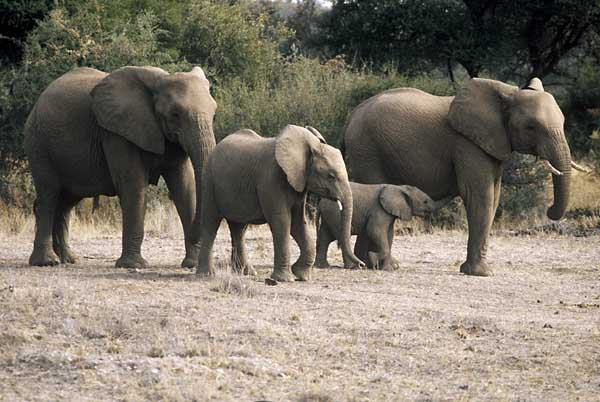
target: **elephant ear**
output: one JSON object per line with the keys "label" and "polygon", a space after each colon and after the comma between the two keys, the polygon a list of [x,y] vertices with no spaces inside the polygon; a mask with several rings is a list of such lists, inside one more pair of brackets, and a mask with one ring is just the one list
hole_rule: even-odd
{"label": "elephant ear", "polygon": [[493,80],[473,78],[461,87],[451,104],[448,116],[450,124],[453,128],[469,139],[491,156],[499,160],[506,160],[511,152],[511,146],[505,124],[506,104],[508,100],[518,89],[512,86]]}
{"label": "elephant ear", "polygon": [[97,84],[91,92],[92,100],[92,109],[100,126],[122,136],[142,149],[157,154],[163,154],[165,148],[164,137],[155,113],[155,107],[153,97],[153,91],[156,87],[159,80],[169,73],[161,69],[153,67],[123,67],[110,74]]}
{"label": "elephant ear", "polygon": [[410,220],[412,217],[412,207],[410,201],[410,197],[398,186],[384,185],[379,194],[379,201],[384,210],[388,213],[402,220]]}
{"label": "elephant ear", "polygon": [[319,139],[320,142],[324,144],[327,144],[326,140],[324,138],[320,132],[315,128],[311,126],[306,126],[304,127],[308,130]]}
{"label": "elephant ear", "polygon": [[523,89],[535,90],[536,91],[544,92],[544,90],[542,82],[539,78],[535,77],[530,80],[530,82]]}
{"label": "elephant ear", "polygon": [[306,129],[295,125],[287,125],[278,136],[276,140],[275,158],[278,164],[284,172],[290,185],[298,192],[304,192],[306,186],[307,178],[308,162],[313,149],[319,144],[319,140],[310,132]]}

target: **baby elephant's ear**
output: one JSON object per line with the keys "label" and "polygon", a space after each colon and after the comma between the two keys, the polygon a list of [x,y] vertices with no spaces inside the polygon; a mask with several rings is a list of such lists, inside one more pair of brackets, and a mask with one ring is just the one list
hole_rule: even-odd
{"label": "baby elephant's ear", "polygon": [[304,127],[308,130],[319,139],[320,142],[324,144],[327,144],[326,140],[324,138],[320,132],[315,128],[311,126],[306,126]]}
{"label": "baby elephant's ear", "polygon": [[410,202],[410,197],[399,186],[387,185],[381,189],[379,196],[379,201],[384,210],[390,214],[404,220],[410,220],[412,217],[412,208]]}
{"label": "baby elephant's ear", "polygon": [[319,145],[319,141],[306,129],[295,125],[287,125],[276,138],[275,158],[278,164],[284,172],[290,185],[298,192],[304,192],[306,187],[308,164],[312,151]]}

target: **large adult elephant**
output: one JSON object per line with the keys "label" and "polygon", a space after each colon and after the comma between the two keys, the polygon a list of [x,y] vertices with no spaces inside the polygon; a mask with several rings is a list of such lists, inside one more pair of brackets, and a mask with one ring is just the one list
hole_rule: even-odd
{"label": "large adult elephant", "polygon": [[342,140],[342,147],[352,180],[364,183],[409,184],[420,188],[434,199],[460,194],[466,208],[469,230],[467,258],[460,268],[464,274],[486,276],[492,274],[486,263],[488,237],[499,201],[503,163],[513,151],[540,156],[553,173],[554,203],[547,211],[549,219],[558,220],[563,216],[568,205],[572,162],[564,131],[564,116],[552,95],[544,91],[541,80],[535,78],[523,89],[494,80],[474,78],[465,83],[455,97],[435,96],[413,88],[404,88],[389,90],[366,100],[350,113]]}
{"label": "large adult elephant", "polygon": [[76,258],[68,243],[70,210],[83,198],[98,195],[119,196],[123,220],[122,254],[116,263],[116,267],[142,267],[148,264],[141,254],[141,244],[144,236],[145,188],[150,184],[157,184],[160,175],[164,178],[184,228],[186,255],[181,265],[188,267],[196,266],[198,250],[188,239],[195,213],[200,187],[195,178],[200,178],[208,155],[215,145],[212,120],[216,109],[216,103],[210,94],[208,81],[200,67],[194,67],[191,72],[170,74],[161,69],[152,67],[123,67],[109,74],[90,68],[74,69],[51,83],[41,95],[28,118],[25,129],[25,147],[36,190],[36,231],[33,250],[28,263],[41,266],[75,262]]}

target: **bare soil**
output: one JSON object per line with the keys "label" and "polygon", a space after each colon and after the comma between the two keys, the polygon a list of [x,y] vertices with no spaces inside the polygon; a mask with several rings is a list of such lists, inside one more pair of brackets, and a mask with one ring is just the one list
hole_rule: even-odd
{"label": "bare soil", "polygon": [[[253,228],[247,235],[251,259],[260,275],[248,279],[228,272],[229,242],[227,230],[222,228],[214,251],[221,270],[215,279],[199,279],[189,270],[177,268],[183,256],[182,238],[147,236],[143,251],[153,268],[137,271],[112,268],[120,250],[120,236],[74,237],[73,248],[82,258],[79,264],[54,268],[34,268],[26,265],[32,245],[28,236],[0,238],[0,401],[192,400],[245,401],[450,400],[591,401],[600,399],[600,238],[549,235],[492,237],[488,255],[496,276],[488,278],[466,277],[457,272],[466,250],[466,234],[453,232],[397,237],[393,251],[402,268],[393,272],[332,269],[316,270],[313,281],[266,286],[264,281],[272,269],[272,247],[269,233],[263,228]],[[341,255],[332,244],[329,261],[341,266]]]}

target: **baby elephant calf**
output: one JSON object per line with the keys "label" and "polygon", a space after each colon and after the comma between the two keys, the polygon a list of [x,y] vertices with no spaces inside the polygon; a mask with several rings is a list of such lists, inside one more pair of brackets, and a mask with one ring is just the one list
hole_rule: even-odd
{"label": "baby elephant calf", "polygon": [[[354,252],[357,257],[366,262],[369,268],[384,269],[392,269],[394,264],[391,254],[391,249],[394,233],[394,223],[396,219],[409,220],[413,215],[423,216],[444,206],[454,197],[449,197],[435,201],[422,191],[414,186],[381,184],[370,185],[350,182],[353,198],[352,235],[358,235],[355,246]],[[321,199],[319,206],[321,221],[318,229],[316,266],[322,268],[328,267],[327,254],[330,243],[338,238],[340,225],[340,212],[336,202],[326,199]],[[348,268],[353,265],[344,254],[344,267]]]}

